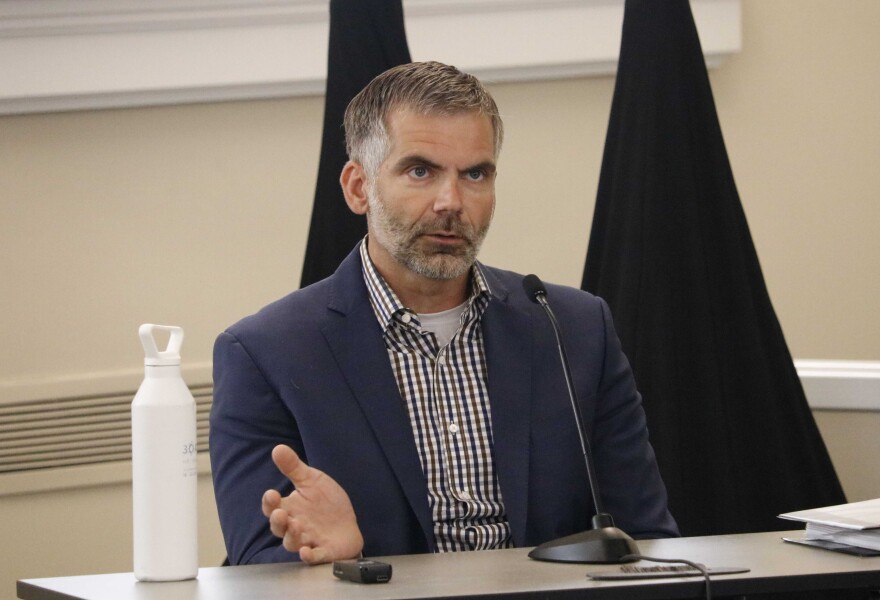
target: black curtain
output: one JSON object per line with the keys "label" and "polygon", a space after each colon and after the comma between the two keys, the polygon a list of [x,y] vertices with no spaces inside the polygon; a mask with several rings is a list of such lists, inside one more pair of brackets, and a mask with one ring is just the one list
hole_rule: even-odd
{"label": "black curtain", "polygon": [[687,0],[627,0],[617,77],[582,287],[608,300],[643,397],[652,441],[670,496],[670,507],[685,536],[790,529],[792,524],[775,518],[778,513],[845,502],[845,497],[812,416],[769,297],[727,157],[695,24]]}
{"label": "black curtain", "polygon": [[300,285],[304,287],[333,273],[341,261],[366,232],[365,217],[351,213],[344,200],[339,181],[341,171],[347,159],[342,125],[344,112],[350,100],[378,74],[396,65],[411,62],[406,38],[401,0],[331,0],[327,82],[322,143],[318,176],[308,240]]}

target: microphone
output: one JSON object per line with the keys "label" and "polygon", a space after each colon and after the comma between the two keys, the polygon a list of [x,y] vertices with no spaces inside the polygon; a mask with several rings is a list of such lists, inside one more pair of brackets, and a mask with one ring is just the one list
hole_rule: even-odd
{"label": "microphone", "polygon": [[592,452],[583,417],[572,380],[570,365],[562,338],[558,322],[547,300],[547,291],[542,281],[533,273],[523,278],[523,288],[530,299],[542,307],[550,320],[556,339],[559,355],[576,424],[596,513],[592,518],[592,529],[547,542],[538,546],[529,553],[530,558],[544,561],[582,563],[614,563],[631,562],[638,559],[626,556],[639,554],[638,547],[632,538],[614,525],[612,516],[604,511],[592,457]]}

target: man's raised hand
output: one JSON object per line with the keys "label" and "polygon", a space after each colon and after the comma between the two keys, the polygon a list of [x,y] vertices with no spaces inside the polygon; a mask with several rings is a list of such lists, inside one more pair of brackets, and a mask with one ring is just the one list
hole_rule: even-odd
{"label": "man's raised hand", "polygon": [[298,552],[302,561],[308,564],[317,564],[360,556],[363,546],[363,540],[349,496],[339,484],[326,474],[305,464],[291,448],[285,445],[278,445],[273,449],[272,458],[278,469],[294,484],[295,490],[285,498],[274,490],[265,491],[262,500],[263,514],[268,518],[272,533],[283,540],[283,545],[289,552]]}

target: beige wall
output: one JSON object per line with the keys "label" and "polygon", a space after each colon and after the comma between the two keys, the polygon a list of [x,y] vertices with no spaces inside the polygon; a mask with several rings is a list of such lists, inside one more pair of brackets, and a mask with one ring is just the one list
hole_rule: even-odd
{"label": "beige wall", "polygon": [[[96,381],[114,373],[136,378],[142,360],[135,327],[145,321],[176,323],[186,327],[185,362],[207,364],[217,331],[298,285],[316,174],[322,110],[320,97],[285,100],[0,117],[0,331],[0,384],[19,391],[85,373]],[[880,360],[879,294],[880,152],[880,36],[876,34],[880,5],[874,0],[744,1],[743,51],[711,74],[719,114],[739,189],[774,303],[794,357]],[[523,272],[538,272],[545,279],[579,286],[614,80],[606,77],[550,82],[499,85],[492,88],[504,114],[508,135],[500,167],[496,220],[483,254],[484,261]],[[16,578],[130,569],[129,491],[124,485],[47,495],[0,498],[0,598],[10,596]],[[880,496],[880,477],[869,467],[867,480],[851,473],[877,429],[851,429],[859,415],[836,413],[819,421],[851,496]],[[203,481],[202,496],[207,516],[201,551],[204,566],[223,558],[207,481]]]}
{"label": "beige wall", "polygon": [[874,59],[880,47],[876,26],[880,19],[880,4],[871,0],[841,2],[817,0],[790,2],[745,2],[743,52],[714,74],[712,79],[722,125],[736,179],[774,305],[795,357],[880,360],[880,317],[876,308],[880,287],[880,234],[880,205],[878,201],[880,145],[880,67]]}
{"label": "beige wall", "polygon": [[877,457],[880,457],[880,412],[816,410],[813,414],[833,461],[841,483],[849,501],[867,500],[880,497],[880,471]]}
{"label": "beige wall", "polygon": [[[0,498],[0,529],[3,533],[0,549],[0,600],[15,598],[15,580],[25,578],[120,572],[132,571],[132,534],[130,517],[132,498],[130,483],[115,484],[34,495],[23,495]],[[199,477],[199,566],[220,566],[225,556],[209,475]]]}

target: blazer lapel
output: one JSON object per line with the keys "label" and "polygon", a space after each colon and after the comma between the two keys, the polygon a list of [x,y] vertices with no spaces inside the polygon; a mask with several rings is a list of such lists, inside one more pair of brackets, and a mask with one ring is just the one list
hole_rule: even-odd
{"label": "blazer lapel", "polygon": [[491,407],[496,470],[515,546],[524,546],[527,517],[532,364],[531,321],[529,314],[509,301],[509,291],[490,269],[484,267],[483,271],[492,290],[493,298],[484,313],[482,323],[487,364],[489,398]]}
{"label": "blazer lapel", "polygon": [[331,312],[330,316],[322,326],[323,333],[339,366],[368,421],[420,524],[428,541],[429,547],[433,547],[433,525],[427,498],[427,484],[419,461],[411,424],[392,371],[380,328],[367,296],[357,246],[334,275],[334,287],[328,307]]}

